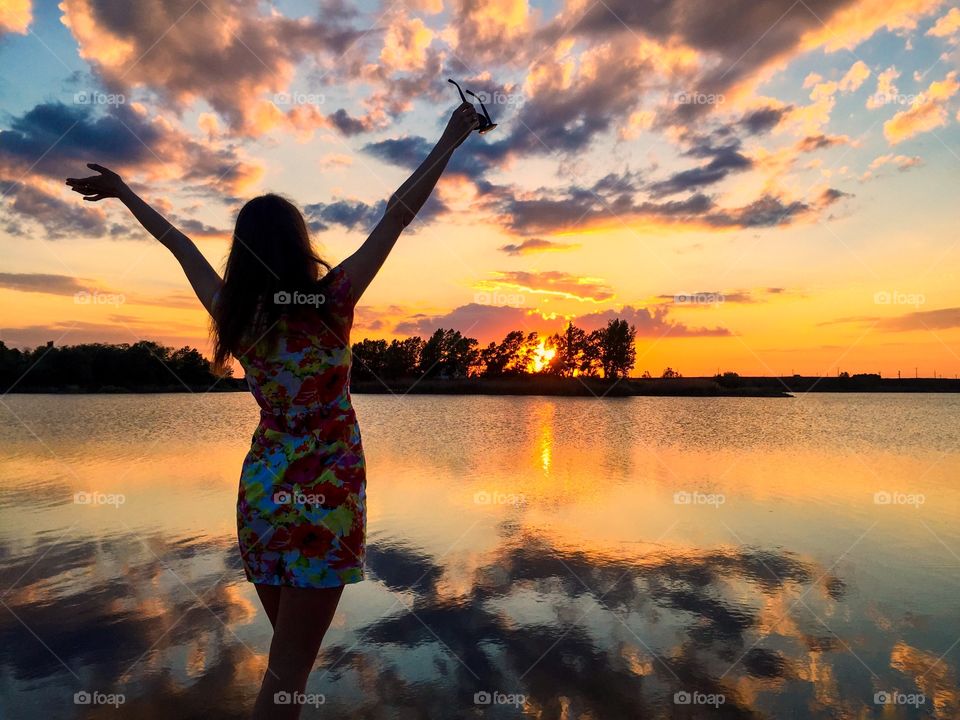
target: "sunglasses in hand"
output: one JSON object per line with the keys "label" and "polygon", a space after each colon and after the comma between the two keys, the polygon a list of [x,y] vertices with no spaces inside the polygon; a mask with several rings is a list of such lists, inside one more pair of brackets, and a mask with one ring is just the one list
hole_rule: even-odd
{"label": "sunglasses in hand", "polygon": [[[481,100],[475,93],[468,89],[466,93],[475,98],[478,102],[483,112],[483,116],[479,116],[480,123],[477,129],[478,134],[483,135],[497,127],[497,124],[493,122],[487,110]],[[461,87],[452,79],[448,79],[448,82],[452,83],[457,89],[463,102],[468,102]]]}

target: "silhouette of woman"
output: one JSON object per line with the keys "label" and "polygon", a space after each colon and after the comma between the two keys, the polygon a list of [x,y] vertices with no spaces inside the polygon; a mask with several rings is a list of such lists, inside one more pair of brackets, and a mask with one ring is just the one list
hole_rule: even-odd
{"label": "silhouette of woman", "polygon": [[365,465],[360,433],[349,393],[351,327],[355,304],[375,276],[400,235],[426,202],[454,151],[480,123],[474,107],[465,101],[453,112],[437,145],[389,200],[382,218],[358,250],[333,269],[313,252],[304,218],[292,203],[273,194],[252,199],[239,211],[223,280],[192,242],[132,191],[115,172],[94,163],[87,166],[100,174],[65,182],[88,201],[118,198],[150,233],[173,253],[211,319],[216,364],[237,357],[262,414],[241,470],[237,508],[238,542],[246,578],[253,583],[274,630],[267,667],[253,713],[254,718],[298,718],[307,679],[345,586],[363,580],[365,545]]}

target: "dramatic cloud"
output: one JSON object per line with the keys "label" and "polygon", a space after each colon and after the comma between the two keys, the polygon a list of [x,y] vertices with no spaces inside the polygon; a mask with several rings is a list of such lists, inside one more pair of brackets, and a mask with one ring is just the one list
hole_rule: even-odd
{"label": "dramatic cloud", "polygon": [[[304,215],[311,230],[315,232],[323,232],[336,225],[351,231],[357,230],[368,232],[378,223],[386,208],[387,200],[382,200],[372,205],[361,201],[338,200],[328,203],[321,202],[305,205]],[[410,231],[416,232],[417,227],[429,223],[447,211],[447,208],[437,195],[432,195],[418,213]]]}
{"label": "dramatic cloud", "polygon": [[[48,239],[58,239],[66,237],[85,238],[95,238],[105,236],[108,232],[105,214],[102,209],[90,207],[90,203],[76,202],[68,202],[38,187],[21,183],[0,181],[0,190],[7,201],[6,208],[8,212],[28,222],[35,222],[42,226]],[[35,235],[28,227],[12,221],[5,226],[6,231],[12,235],[20,237],[31,237]]]}
{"label": "dramatic cloud", "polygon": [[76,0],[63,0],[63,22],[76,37],[81,58],[88,61],[108,88],[125,93],[144,86],[159,94],[163,100],[182,111],[198,99],[203,99],[237,131],[256,134],[264,112],[263,104],[272,104],[270,98],[287,90],[300,62],[339,56],[365,32],[347,25],[355,13],[342,3],[324,2],[317,17],[292,19],[275,12],[261,12],[257,0],[172,0],[134,11],[129,4]]}
{"label": "dramatic cloud", "polygon": [[717,148],[710,147],[692,150],[688,154],[701,157],[705,154],[713,155],[710,162],[697,168],[676,173],[667,180],[651,184],[649,189],[653,197],[661,197],[678,193],[697,190],[703,187],[714,184],[724,179],[732,172],[744,171],[752,166],[751,160],[739,152],[739,142],[725,147]]}
{"label": "dramatic cloud", "polygon": [[[564,12],[540,31],[541,39],[550,44],[569,34],[605,41],[625,34],[679,44],[717,60],[703,66],[697,74],[686,78],[687,87],[678,89],[707,94],[721,94],[757,77],[796,53],[822,47],[831,52],[841,48],[852,48],[882,28],[893,30],[914,28],[918,19],[935,11],[942,0],[809,0],[804,3],[781,0],[754,2],[750,0],[733,0],[724,4],[722,13],[715,10],[714,5],[696,0],[679,0],[667,3],[637,2],[633,0],[613,0],[583,8],[583,3],[570,1]],[[689,103],[675,108],[676,117],[689,120],[709,112],[713,105]],[[858,65],[846,82],[851,89],[864,79],[864,69]]]}
{"label": "dramatic cloud", "polygon": [[86,163],[94,161],[123,173],[127,171],[140,171],[150,179],[174,178],[204,186],[211,190],[231,194],[242,191],[260,175],[260,169],[245,162],[233,148],[195,140],[160,117],[147,118],[145,111],[126,105],[117,106],[98,116],[87,106],[68,106],[61,103],[44,103],[10,120],[10,129],[0,131],[0,174],[19,175],[28,171],[61,181],[68,172],[77,176],[88,173]]}
{"label": "dramatic cloud", "polygon": [[489,206],[507,227],[516,232],[554,233],[651,223],[704,229],[717,228],[753,228],[786,225],[828,207],[847,194],[835,188],[827,189],[811,201],[791,200],[767,193],[747,205],[734,208],[721,208],[709,197],[699,192],[684,199],[659,202],[639,200],[630,190],[636,183],[636,177],[623,175],[620,180],[617,192],[611,193],[602,185],[613,183],[608,178],[588,188],[573,186],[561,191],[540,190],[535,193],[522,193],[507,187],[485,186]]}
{"label": "dramatic cloud", "polygon": [[950,71],[943,80],[931,83],[925,92],[916,98],[908,109],[898,113],[883,125],[884,135],[891,145],[896,145],[918,134],[930,131],[946,124],[949,116],[947,102],[960,88],[960,84],[956,79],[957,71]]}
{"label": "dramatic cloud", "polygon": [[[507,333],[517,329],[526,332],[535,330],[543,334],[560,333],[568,321],[561,318],[545,318],[532,310],[519,307],[485,305],[472,302],[441,315],[417,315],[395,326],[394,333],[402,336],[417,335],[424,337],[441,328],[453,328],[468,336],[477,338],[481,344],[502,340]],[[611,320],[619,318],[636,327],[638,337],[655,338],[664,336],[680,338],[689,337],[723,337],[731,334],[728,329],[720,327],[692,327],[669,317],[670,309],[662,305],[649,308],[635,307],[628,305],[617,310],[613,309],[574,317],[571,322],[588,331],[603,327]]]}

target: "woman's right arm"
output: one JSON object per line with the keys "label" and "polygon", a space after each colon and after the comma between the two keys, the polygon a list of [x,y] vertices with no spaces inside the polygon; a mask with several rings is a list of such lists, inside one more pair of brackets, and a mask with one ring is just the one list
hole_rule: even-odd
{"label": "woman's right arm", "polygon": [[75,191],[85,196],[84,200],[96,202],[103,199],[114,197],[119,199],[150,234],[171,251],[180,264],[198,298],[209,313],[213,316],[215,296],[224,282],[196,246],[192,240],[177,229],[128,187],[117,174],[102,166],[92,163],[87,166],[101,174],[81,179],[68,178],[66,182]]}

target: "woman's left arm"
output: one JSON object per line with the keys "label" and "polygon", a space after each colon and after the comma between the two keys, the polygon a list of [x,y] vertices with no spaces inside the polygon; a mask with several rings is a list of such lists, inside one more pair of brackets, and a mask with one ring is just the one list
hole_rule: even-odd
{"label": "woman's left arm", "polygon": [[215,295],[222,285],[222,280],[191,239],[178,230],[159,213],[133,192],[116,173],[102,166],[92,163],[87,166],[101,175],[79,179],[69,178],[66,182],[74,191],[84,195],[84,200],[96,202],[106,198],[118,198],[150,234],[171,251],[180,264],[198,298],[209,313],[213,316]]}
{"label": "woman's left arm", "polygon": [[361,247],[341,263],[349,278],[355,303],[376,275],[405,227],[411,223],[430,195],[443,172],[453,152],[480,123],[473,104],[465,102],[454,111],[440,140],[430,153],[414,172],[389,199],[384,215]]}

